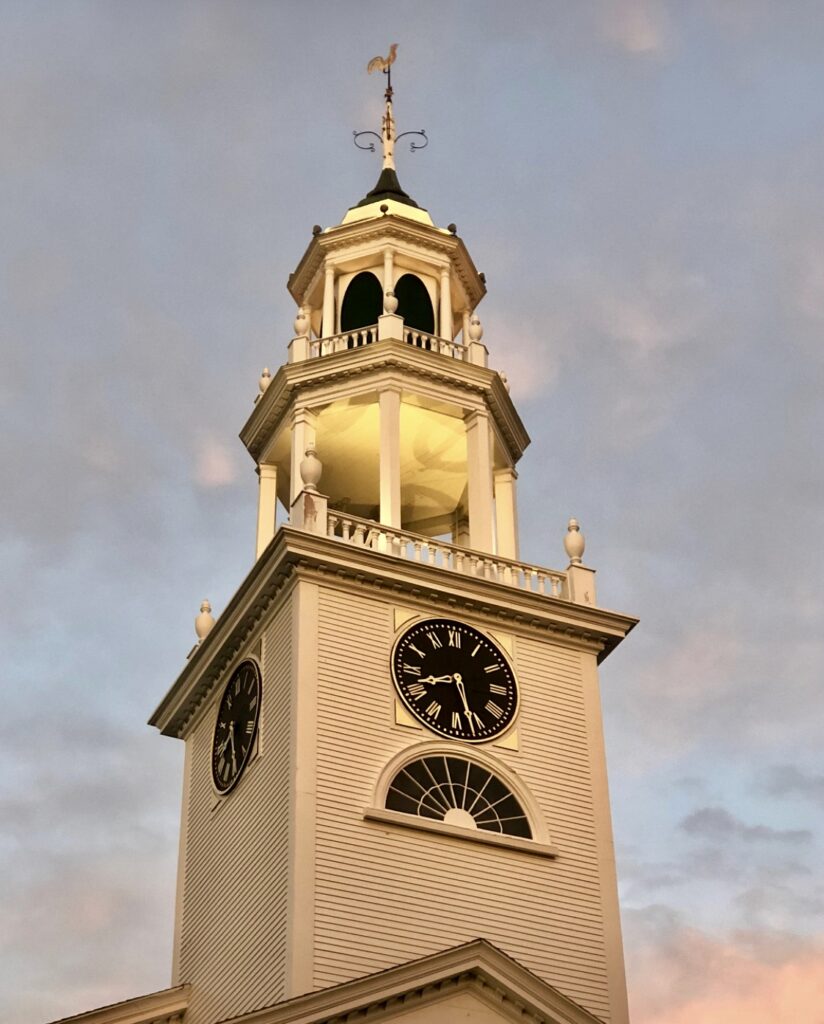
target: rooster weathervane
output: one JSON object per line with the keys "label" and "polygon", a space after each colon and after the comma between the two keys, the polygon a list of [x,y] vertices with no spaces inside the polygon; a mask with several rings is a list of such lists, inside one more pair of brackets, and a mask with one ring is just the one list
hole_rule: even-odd
{"label": "rooster weathervane", "polygon": [[378,71],[386,75],[387,81],[384,97],[385,101],[385,110],[382,120],[380,134],[373,131],[353,131],[353,141],[358,148],[375,152],[375,142],[370,142],[362,145],[358,140],[366,136],[373,136],[381,142],[383,151],[383,169],[395,170],[394,157],[394,143],[405,136],[417,136],[423,138],[423,143],[416,144],[413,140],[410,144],[410,151],[425,148],[429,141],[424,130],[403,132],[400,136],[396,134],[392,106],[393,91],[391,83],[391,67],[397,57],[398,43],[392,43],[387,57],[377,56],[368,61],[367,70],[369,74]]}

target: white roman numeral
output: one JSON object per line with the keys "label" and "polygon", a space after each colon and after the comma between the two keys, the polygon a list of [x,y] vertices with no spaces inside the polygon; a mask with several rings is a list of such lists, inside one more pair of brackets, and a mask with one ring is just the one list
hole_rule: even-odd
{"label": "white roman numeral", "polygon": [[421,667],[412,665],[407,663],[403,663],[403,671],[404,673],[419,677],[421,674]]}
{"label": "white roman numeral", "polygon": [[410,649],[416,653],[421,659],[425,659],[425,653],[410,642],[409,645]]}
{"label": "white roman numeral", "polygon": [[500,695],[506,695],[508,691],[507,692],[507,687],[502,685],[492,683],[489,687],[490,692]]}
{"label": "white roman numeral", "polygon": [[484,668],[485,673],[491,673],[499,671],[501,669],[501,665],[498,663],[494,663],[489,665]]}
{"label": "white roman numeral", "polygon": [[498,721],[503,715],[503,711],[497,704],[490,700],[485,706],[485,709]]}
{"label": "white roman numeral", "polygon": [[452,647],[459,648],[461,647],[461,636],[458,630],[447,628],[448,640],[448,645]]}
{"label": "white roman numeral", "polygon": [[420,683],[412,683],[407,688],[410,695],[412,695],[415,700],[419,700],[426,692],[426,687]]}
{"label": "white roman numeral", "polygon": [[441,641],[433,631],[430,631],[426,634],[434,649],[438,649],[443,646]]}
{"label": "white roman numeral", "polygon": [[462,726],[461,717],[459,713],[453,711],[452,716],[452,721],[451,725],[452,729],[457,730],[461,730]]}
{"label": "white roman numeral", "polygon": [[441,704],[433,700],[426,709],[426,714],[430,717],[437,719],[442,709]]}

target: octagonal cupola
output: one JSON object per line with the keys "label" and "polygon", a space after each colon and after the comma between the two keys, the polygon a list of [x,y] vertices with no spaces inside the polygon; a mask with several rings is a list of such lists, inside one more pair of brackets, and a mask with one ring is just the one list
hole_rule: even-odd
{"label": "octagonal cupola", "polygon": [[529,440],[501,376],[490,368],[476,309],[487,289],[454,225],[442,228],[401,187],[394,162],[396,131],[388,80],[380,136],[383,163],[375,187],[334,226],[314,228],[310,242],[287,285],[298,307],[287,362],[274,377],[263,376],[259,401],[241,436],[258,467],[261,485],[257,550],[262,553],[274,533],[274,508],[278,501],[293,516],[304,486],[300,469],[309,450],[323,463],[322,489],[332,511],[365,529],[370,521],[420,537],[448,539],[452,543],[512,558],[518,557],[514,467]]}
{"label": "octagonal cupola", "polygon": [[[382,167],[376,184],[363,199],[348,210],[340,223],[324,229],[316,225],[310,244],[287,285],[300,309],[313,350],[322,353],[355,347],[374,339],[380,315],[390,313],[403,319],[407,343],[429,350],[445,350],[455,344],[468,345],[472,314],[485,293],[485,284],[452,224],[445,228],[436,226],[428,212],[417,204],[400,184],[394,160],[395,141],[407,135],[426,138],[423,132],[396,133],[391,84],[387,84],[380,132],[358,132],[355,137],[370,136],[381,141]],[[376,148],[374,142],[360,148]],[[424,148],[412,141],[413,148]]]}

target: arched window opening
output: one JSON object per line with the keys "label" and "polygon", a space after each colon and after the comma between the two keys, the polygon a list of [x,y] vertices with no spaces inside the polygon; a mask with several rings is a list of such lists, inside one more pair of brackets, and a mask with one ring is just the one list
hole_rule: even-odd
{"label": "arched window opening", "polygon": [[435,754],[409,762],[397,772],[390,783],[385,804],[387,810],[441,821],[447,824],[523,838],[532,839],[531,827],[521,804],[508,787],[487,768],[464,758]]}
{"label": "arched window opening", "polygon": [[395,284],[394,291],[398,301],[397,315],[403,318],[406,327],[433,334],[435,330],[435,322],[433,306],[428,292],[422,281],[413,274],[405,274]]}
{"label": "arched window opening", "polygon": [[354,331],[367,326],[375,325],[383,310],[383,296],[381,284],[373,273],[365,271],[356,275],[350,282],[346,290],[341,307],[341,332]]}

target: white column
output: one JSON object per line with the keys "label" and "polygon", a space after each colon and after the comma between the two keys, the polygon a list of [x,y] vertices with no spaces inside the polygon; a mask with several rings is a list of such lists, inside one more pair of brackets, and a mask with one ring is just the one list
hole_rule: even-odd
{"label": "white column", "polygon": [[394,286],[394,270],[393,251],[387,248],[384,253],[383,288],[384,294],[389,291],[392,291]]}
{"label": "white column", "polygon": [[335,290],[334,286],[335,282],[334,267],[327,264],[325,272],[325,277],[323,301],[322,326],[321,337],[329,337],[335,334]]}
{"label": "white column", "polygon": [[469,345],[469,333],[470,313],[468,309],[462,313],[462,340],[465,347]]}
{"label": "white column", "polygon": [[256,547],[256,558],[258,558],[274,536],[276,526],[277,476],[277,466],[263,464],[258,467],[259,483],[259,496]]}
{"label": "white column", "polygon": [[491,443],[488,419],[486,412],[472,412],[466,418],[468,490],[468,503],[470,546],[481,551],[493,553],[493,497]]}
{"label": "white column", "polygon": [[497,553],[504,558],[518,560],[519,554],[516,488],[517,473],[512,467],[494,471],[494,489]]}
{"label": "white column", "polygon": [[297,409],[293,412],[291,436],[290,491],[290,509],[303,486],[299,468],[307,448],[315,445],[316,416],[307,409]]}
{"label": "white column", "polygon": [[380,447],[379,472],[380,480],[380,523],[396,528],[401,528],[400,434],[400,389],[392,386],[379,391]]}
{"label": "white column", "polygon": [[451,341],[453,337],[452,310],[451,298],[450,275],[449,267],[441,269],[440,286],[440,336],[445,339]]}

